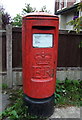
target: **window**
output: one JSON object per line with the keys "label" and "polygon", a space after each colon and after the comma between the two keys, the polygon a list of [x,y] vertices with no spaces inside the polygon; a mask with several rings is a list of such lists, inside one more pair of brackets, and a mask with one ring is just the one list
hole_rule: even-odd
{"label": "window", "polygon": [[67,7],[67,0],[59,0],[59,10],[60,10]]}
{"label": "window", "polygon": [[62,0],[62,8],[66,8],[67,6],[67,0]]}

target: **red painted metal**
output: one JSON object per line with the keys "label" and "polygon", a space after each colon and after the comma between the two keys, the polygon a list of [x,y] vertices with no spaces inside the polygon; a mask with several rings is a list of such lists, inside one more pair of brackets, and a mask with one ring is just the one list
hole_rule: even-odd
{"label": "red painted metal", "polygon": [[[39,99],[50,97],[55,92],[56,80],[56,74],[57,60],[58,42],[58,28],[59,20],[57,16],[41,13],[37,13],[32,14],[29,14],[25,17],[23,17],[22,37],[22,47],[23,65],[23,90],[26,95],[32,98],[41,98]],[[53,47],[49,48],[34,48],[33,45],[33,34],[39,34],[37,33],[42,34],[53,34]]]}

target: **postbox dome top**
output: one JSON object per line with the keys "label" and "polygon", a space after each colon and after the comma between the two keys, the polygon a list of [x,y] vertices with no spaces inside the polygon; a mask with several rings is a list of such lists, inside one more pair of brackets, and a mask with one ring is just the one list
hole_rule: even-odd
{"label": "postbox dome top", "polygon": [[29,13],[24,17],[32,17],[37,16],[40,17],[38,16],[43,17],[54,17],[58,18],[58,16],[44,12],[31,12],[33,13]]}

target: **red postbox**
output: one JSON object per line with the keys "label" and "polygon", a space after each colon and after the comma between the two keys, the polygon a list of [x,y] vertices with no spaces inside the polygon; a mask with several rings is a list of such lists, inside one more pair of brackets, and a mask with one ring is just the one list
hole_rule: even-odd
{"label": "red postbox", "polygon": [[57,16],[53,15],[47,14],[41,12],[39,13],[33,13],[26,15],[28,16],[23,17],[22,36],[22,47],[23,65],[23,83],[24,99],[27,105],[28,105],[29,113],[33,115],[44,116],[50,116],[53,112],[53,102],[55,89],[56,83],[56,74],[57,60],[58,42],[58,29],[59,19]]}

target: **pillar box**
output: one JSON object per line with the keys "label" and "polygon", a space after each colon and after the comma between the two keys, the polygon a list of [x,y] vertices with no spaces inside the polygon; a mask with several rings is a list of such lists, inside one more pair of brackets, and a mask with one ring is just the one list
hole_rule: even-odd
{"label": "pillar box", "polygon": [[53,113],[54,109],[54,95],[56,84],[56,72],[57,62],[58,44],[58,30],[59,18],[56,16],[45,13],[39,12],[41,13],[33,13],[26,15],[28,16],[23,17],[22,36],[22,51],[23,75],[23,84],[24,100],[26,104],[27,106],[28,104],[28,111],[31,115],[35,115],[45,117],[49,116]]}

